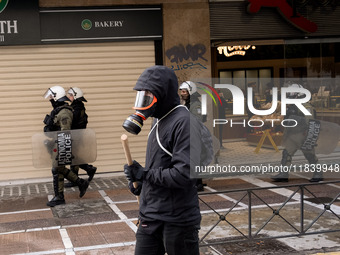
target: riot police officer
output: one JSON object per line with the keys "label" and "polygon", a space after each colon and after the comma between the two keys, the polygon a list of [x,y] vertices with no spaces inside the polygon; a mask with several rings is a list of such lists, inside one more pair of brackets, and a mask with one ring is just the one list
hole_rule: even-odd
{"label": "riot police officer", "polygon": [[184,105],[188,108],[191,113],[196,116],[199,120],[204,121],[203,118],[201,111],[201,103],[199,99],[200,95],[197,91],[197,88],[195,83],[191,81],[186,81],[181,84],[179,88],[180,90],[181,99],[184,101]]}
{"label": "riot police officer", "polygon": [[[88,115],[86,114],[86,110],[85,106],[83,102],[87,102],[88,101],[84,98],[84,94],[83,92],[80,88],[76,87],[72,87],[67,91],[67,96],[71,102],[71,106],[73,110],[73,114],[72,129],[85,129],[87,125],[88,121]],[[90,182],[93,178],[96,172],[97,168],[92,165],[86,164],[81,164],[83,165],[75,166],[71,166],[71,171],[72,171],[78,176],[79,172],[79,168],[85,170],[88,176],[88,182]],[[70,187],[75,186],[75,183],[70,182],[65,184],[65,187]]]}
{"label": "riot police officer", "polygon": [[[52,105],[53,109],[49,115],[46,115],[44,122],[45,123],[44,132],[59,131],[66,130],[70,130],[72,125],[73,115],[72,109],[66,101],[70,101],[66,96],[65,90],[60,86],[53,86],[48,89],[44,95],[44,99],[49,99]],[[56,159],[56,148],[51,148],[52,164],[53,185],[54,189],[54,197],[47,204],[47,206],[53,207],[61,204],[65,204],[64,193],[64,178],[65,178],[74,183],[79,187],[80,195],[78,196],[83,197],[88,187],[89,182],[85,180],[80,178],[75,174],[64,166],[59,166]],[[57,145],[54,143],[54,147]],[[45,134],[48,136],[48,133]]]}
{"label": "riot police officer", "polygon": [[[304,106],[312,115],[307,117],[300,111],[296,105],[292,104],[287,107],[286,119],[293,119],[298,118],[299,120],[297,127],[291,128],[285,128],[283,136],[284,144],[284,149],[282,152],[281,166],[289,166],[292,162],[292,158],[297,150],[301,150],[307,160],[309,164],[316,164],[318,161],[314,148],[307,150],[301,148],[305,140],[305,136],[306,136],[304,131],[308,129],[308,119],[316,119],[316,112],[313,106],[309,103],[305,103]],[[288,182],[289,172],[281,172],[271,178],[275,182]],[[313,176],[309,181],[312,182],[318,182],[323,180],[322,172],[315,172]],[[299,98],[304,96],[304,94],[295,92],[293,93],[288,93],[288,98]],[[291,87],[303,88],[298,84],[292,84]],[[296,132],[301,129],[304,132]]]}

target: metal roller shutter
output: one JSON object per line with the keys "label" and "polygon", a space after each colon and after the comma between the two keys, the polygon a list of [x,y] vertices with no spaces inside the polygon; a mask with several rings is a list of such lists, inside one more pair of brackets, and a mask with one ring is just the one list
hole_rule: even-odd
{"label": "metal roller shutter", "polygon": [[299,8],[299,13],[311,21],[318,25],[318,30],[312,34],[305,33],[298,29],[287,21],[280,14],[277,8],[262,8],[257,14],[251,14],[247,13],[247,7],[250,1],[239,1],[209,2],[210,18],[210,40],[215,41],[264,40],[262,39],[302,38],[306,36],[310,38],[338,36],[340,33],[340,8],[332,7],[329,3],[322,7],[313,5],[312,1],[303,8]]}
{"label": "metal roller shutter", "polygon": [[[154,42],[130,42],[112,43],[23,46],[0,47],[0,71],[1,75],[0,84],[0,180],[46,177],[51,176],[51,170],[42,168],[38,169],[33,167],[32,158],[31,138],[34,133],[42,132],[44,116],[51,111],[51,104],[42,97],[47,88],[58,84],[68,90],[69,86],[80,87],[85,93],[87,113],[89,117],[88,128],[92,128],[96,132],[97,144],[97,161],[93,163],[98,168],[98,172],[109,172],[122,171],[125,158],[120,140],[121,134],[126,132],[121,126],[126,117],[133,113],[132,107],[134,103],[135,95],[133,88],[136,81],[145,68],[155,64]],[[129,142],[133,158],[144,164],[146,138],[150,125],[149,119],[139,136],[129,135]]]}

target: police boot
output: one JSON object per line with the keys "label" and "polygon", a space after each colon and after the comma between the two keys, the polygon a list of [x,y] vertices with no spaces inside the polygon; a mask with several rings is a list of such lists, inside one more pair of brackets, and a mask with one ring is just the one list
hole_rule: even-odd
{"label": "police boot", "polygon": [[89,182],[86,180],[79,178],[76,181],[76,183],[78,187],[80,192],[79,197],[83,197],[84,196],[89,185]]}
{"label": "police boot", "polygon": [[[288,182],[289,174],[288,172],[280,172],[280,173],[272,177],[271,178],[273,182]],[[290,165],[292,160],[291,154],[290,156],[288,152],[285,148],[282,153],[282,157],[281,164],[283,166]]]}
{"label": "police boot", "polygon": [[47,206],[53,207],[57,205],[65,204],[64,194],[62,193],[60,193],[56,195],[48,202],[47,201]]}
{"label": "police boot", "polygon": [[273,182],[288,182],[289,174],[285,172],[280,172],[280,173],[272,177],[271,178]]}
{"label": "police boot", "polygon": [[308,181],[313,182],[318,182],[323,181],[323,172],[316,172],[312,175],[314,176]]}
{"label": "police boot", "polygon": [[[305,158],[308,160],[309,164],[317,164],[318,160],[318,159],[314,153],[307,152],[303,151]],[[323,181],[323,172],[314,172],[313,177],[308,181],[313,182],[318,182]]]}
{"label": "police boot", "polygon": [[[77,186],[78,185],[74,182],[68,181],[68,182],[64,184],[65,189],[66,188],[69,188]],[[75,166],[71,166],[70,168],[71,168],[70,170],[76,174],[78,177],[79,167]]]}
{"label": "police boot", "polygon": [[97,168],[91,165],[88,165],[88,167],[86,171],[89,177],[88,180],[88,182],[92,181],[93,178],[96,172]]}
{"label": "police boot", "polygon": [[81,168],[86,171],[89,177],[88,180],[88,182],[91,182],[96,172],[97,168],[92,165],[84,164],[85,165],[80,165],[80,169]]}
{"label": "police boot", "polygon": [[52,207],[57,206],[55,205],[65,204],[64,196],[62,192],[59,192],[59,174],[56,168],[52,168],[53,183],[54,197],[45,205]]}

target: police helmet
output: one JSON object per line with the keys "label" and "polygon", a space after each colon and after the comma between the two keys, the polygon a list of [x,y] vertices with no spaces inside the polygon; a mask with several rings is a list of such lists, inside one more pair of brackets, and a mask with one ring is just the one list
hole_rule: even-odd
{"label": "police helmet", "polygon": [[186,81],[182,83],[179,88],[180,90],[185,89],[189,92],[190,95],[195,94],[193,93],[197,92],[197,88],[195,83],[191,81]]}
{"label": "police helmet", "polygon": [[[287,94],[288,98],[299,98],[304,96],[305,94],[297,92],[290,92],[288,93]],[[303,86],[301,85],[296,83],[293,83],[287,87],[296,88],[303,88]]]}
{"label": "police helmet", "polygon": [[69,100],[66,96],[66,94],[64,88],[60,86],[55,86],[48,88],[49,89],[45,92],[44,97],[46,99],[50,97],[50,96],[52,97],[54,101],[69,101]]}
{"label": "police helmet", "polygon": [[88,101],[84,98],[83,94],[84,95],[82,90],[80,88],[76,87],[70,87],[69,91],[68,89],[68,94],[70,94],[75,98],[73,99],[83,101],[87,102]]}

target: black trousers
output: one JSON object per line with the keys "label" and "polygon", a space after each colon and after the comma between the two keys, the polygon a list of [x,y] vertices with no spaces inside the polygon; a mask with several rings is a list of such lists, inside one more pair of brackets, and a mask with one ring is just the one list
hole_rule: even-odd
{"label": "black trousers", "polygon": [[140,222],[136,235],[136,242],[135,255],[164,255],[166,251],[168,255],[199,255],[199,236],[198,238],[199,225],[189,226],[180,226],[165,222]]}

